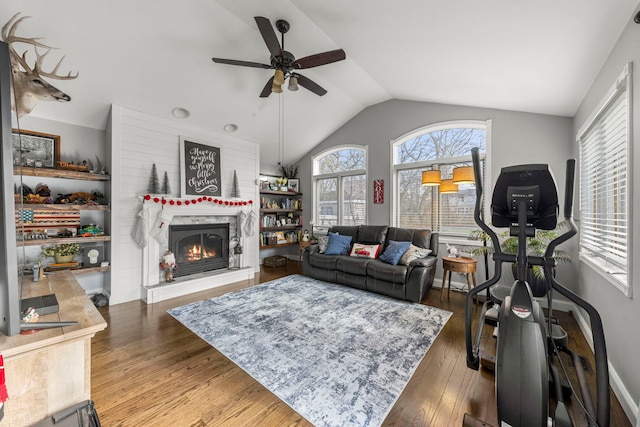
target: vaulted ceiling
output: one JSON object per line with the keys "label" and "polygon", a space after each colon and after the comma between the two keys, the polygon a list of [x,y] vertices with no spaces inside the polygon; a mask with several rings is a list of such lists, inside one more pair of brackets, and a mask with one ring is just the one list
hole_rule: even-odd
{"label": "vaulted ceiling", "polygon": [[[70,103],[41,102],[30,115],[104,130],[111,102],[172,120],[172,108],[182,107],[191,113],[183,122],[194,127],[222,133],[225,124],[233,123],[239,127],[233,136],[260,143],[262,163],[275,164],[279,159],[279,110],[284,109],[283,163],[293,163],[366,107],[393,98],[572,116],[620,34],[633,15],[639,0],[490,0],[413,0],[394,2],[375,0],[191,0],[187,1],[113,0],[99,2],[82,0],[3,0],[0,6],[0,21],[5,24],[17,11],[32,17],[21,23],[18,34],[25,37],[42,37],[45,43],[58,48],[47,56],[43,69],[50,70],[62,55],[66,56],[59,72],[79,71],[77,80],[49,81],[73,97]],[[347,60],[301,72],[329,91],[322,98],[304,89],[260,99],[259,94],[273,71],[216,64],[210,58],[215,57],[269,63],[269,54],[253,18],[261,15],[271,20],[286,19],[292,27],[285,37],[286,49],[299,57],[340,48],[345,49]]]}

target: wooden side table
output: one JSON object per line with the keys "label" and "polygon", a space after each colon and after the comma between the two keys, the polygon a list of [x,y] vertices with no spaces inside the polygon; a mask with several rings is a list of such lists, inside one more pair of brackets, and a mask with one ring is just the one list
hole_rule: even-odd
{"label": "wooden side table", "polygon": [[301,262],[303,253],[306,248],[307,247],[313,244],[317,244],[317,241],[302,241],[300,242],[299,243],[299,253],[298,266],[298,270],[300,270]]}
{"label": "wooden side table", "polygon": [[449,298],[451,283],[451,277],[453,272],[462,273],[466,275],[468,288],[470,291],[472,287],[471,282],[472,280],[474,288],[476,285],[476,270],[477,260],[472,258],[466,258],[462,257],[458,258],[452,257],[442,257],[444,274],[442,282],[440,300],[442,300],[447,279],[447,273],[449,274],[447,296]]}

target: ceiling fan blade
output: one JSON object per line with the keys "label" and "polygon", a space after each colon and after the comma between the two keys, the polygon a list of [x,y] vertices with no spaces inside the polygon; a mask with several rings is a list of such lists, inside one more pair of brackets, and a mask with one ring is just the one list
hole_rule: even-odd
{"label": "ceiling fan blade", "polygon": [[327,91],[319,85],[308,78],[302,75],[296,73],[292,75],[297,78],[297,80],[299,85],[303,87],[320,96],[326,95]]}
{"label": "ceiling fan blade", "polygon": [[340,61],[346,59],[346,54],[343,49],[339,49],[316,54],[301,58],[293,62],[292,65],[295,69],[305,69],[319,66],[331,63]]}
{"label": "ceiling fan blade", "polygon": [[271,69],[271,65],[264,64],[253,62],[236,60],[228,59],[216,58],[212,58],[213,62],[223,64],[250,67],[267,69]]}
{"label": "ceiling fan blade", "polygon": [[275,76],[272,76],[264,87],[260,95],[261,98],[265,98],[269,96],[272,92],[272,88],[274,77]]}
{"label": "ceiling fan blade", "polygon": [[268,49],[273,57],[282,57],[282,49],[280,45],[277,37],[271,23],[266,17],[254,17],[260,32],[265,42]]}

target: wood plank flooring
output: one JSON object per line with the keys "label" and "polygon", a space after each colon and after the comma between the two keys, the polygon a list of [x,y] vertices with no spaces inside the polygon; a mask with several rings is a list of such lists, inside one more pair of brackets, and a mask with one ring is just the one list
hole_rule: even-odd
{"label": "wood plank flooring", "polygon": [[[311,426],[308,422],[234,364],[166,313],[167,309],[208,298],[298,272],[297,262],[290,262],[286,267],[262,268],[258,278],[150,305],[137,301],[99,309],[109,326],[94,337],[92,348],[92,395],[103,426]],[[452,311],[453,315],[434,343],[384,422],[384,426],[461,426],[464,414],[469,413],[493,425],[497,425],[492,374],[483,369],[474,371],[467,368],[464,335],[464,295],[452,291],[450,300],[439,301],[439,289],[432,289],[422,303]],[[572,347],[584,356],[589,349],[569,314],[560,316],[563,325],[573,339]],[[612,397],[612,426],[631,426],[616,399]],[[486,345],[493,345],[493,338],[486,337]]]}

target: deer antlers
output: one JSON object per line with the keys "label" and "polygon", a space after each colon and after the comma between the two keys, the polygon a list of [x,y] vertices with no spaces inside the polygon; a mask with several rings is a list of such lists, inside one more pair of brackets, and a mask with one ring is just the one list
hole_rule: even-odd
{"label": "deer antlers", "polygon": [[[4,41],[9,45],[12,67],[14,87],[14,97],[12,97],[12,106],[19,117],[30,113],[39,100],[55,100],[65,102],[72,100],[69,96],[42,79],[44,77],[60,80],[71,80],[78,77],[78,71],[73,76],[70,71],[66,76],[57,74],[65,56],[60,59],[52,71],[48,72],[43,71],[42,66],[45,58],[53,48],[40,42],[40,37],[27,38],[15,35],[19,25],[30,16],[19,17],[19,11],[3,26],[1,34]],[[33,68],[27,63],[27,49],[21,55],[15,50],[14,43],[24,43],[34,47],[36,58]],[[38,48],[46,49],[44,53],[40,54]]]}

